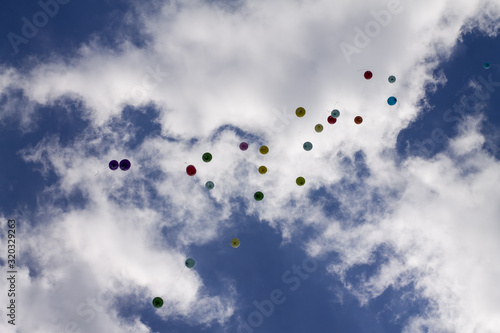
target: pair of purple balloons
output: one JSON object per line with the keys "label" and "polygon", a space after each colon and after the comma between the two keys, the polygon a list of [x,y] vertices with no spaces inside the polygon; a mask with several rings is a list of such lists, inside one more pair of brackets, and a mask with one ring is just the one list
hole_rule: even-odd
{"label": "pair of purple balloons", "polygon": [[121,170],[126,171],[131,167],[131,163],[128,159],[124,159],[119,162],[115,160],[111,160],[109,163],[109,168],[112,170],[117,170],[119,166]]}

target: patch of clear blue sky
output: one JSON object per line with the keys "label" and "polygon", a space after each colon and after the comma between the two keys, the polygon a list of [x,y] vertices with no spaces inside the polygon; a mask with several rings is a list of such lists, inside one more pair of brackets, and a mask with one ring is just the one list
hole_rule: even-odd
{"label": "patch of clear blue sky", "polygon": [[[456,137],[458,133],[458,126],[469,115],[478,116],[482,113],[486,117],[481,126],[481,133],[486,136],[487,142],[482,146],[498,159],[500,155],[500,136],[498,135],[500,127],[500,114],[497,109],[500,104],[500,36],[493,38],[483,36],[475,32],[464,35],[463,42],[458,43],[453,52],[451,59],[440,64],[435,73],[443,71],[448,81],[444,86],[440,86],[435,93],[428,93],[428,101],[431,108],[424,108],[418,119],[405,129],[401,131],[398,137],[397,150],[402,159],[416,155],[429,158],[446,150],[449,140]],[[478,96],[489,94],[487,98],[476,97],[476,90],[468,86],[471,79],[477,82],[482,86]],[[486,102],[486,107],[481,111],[475,111],[474,106],[479,102]],[[484,61],[491,61],[492,67],[488,70],[483,68]],[[438,133],[443,133],[445,140],[439,139]],[[491,80],[493,84],[488,85],[482,84]]]}

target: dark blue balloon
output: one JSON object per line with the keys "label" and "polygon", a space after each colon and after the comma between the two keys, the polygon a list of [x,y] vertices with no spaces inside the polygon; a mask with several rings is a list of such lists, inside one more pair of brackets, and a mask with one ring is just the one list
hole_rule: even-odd
{"label": "dark blue balloon", "polygon": [[114,160],[111,160],[109,163],[109,168],[112,170],[117,170],[119,166],[119,165],[118,161]]}
{"label": "dark blue balloon", "polygon": [[392,97],[389,97],[387,101],[390,106],[391,104],[391,106],[396,104],[397,100],[395,97],[391,96]]}
{"label": "dark blue balloon", "polygon": [[131,163],[128,159],[124,159],[120,161],[120,169],[124,171],[126,171],[131,167]]}

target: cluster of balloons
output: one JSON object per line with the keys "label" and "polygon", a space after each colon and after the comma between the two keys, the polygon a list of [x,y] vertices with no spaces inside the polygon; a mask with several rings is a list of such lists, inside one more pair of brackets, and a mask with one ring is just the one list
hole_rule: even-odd
{"label": "cluster of balloons", "polygon": [[116,160],[111,160],[109,163],[109,168],[114,171],[118,169],[118,166],[121,170],[125,171],[129,170],[131,166],[131,162],[127,159],[124,159],[119,162]]}

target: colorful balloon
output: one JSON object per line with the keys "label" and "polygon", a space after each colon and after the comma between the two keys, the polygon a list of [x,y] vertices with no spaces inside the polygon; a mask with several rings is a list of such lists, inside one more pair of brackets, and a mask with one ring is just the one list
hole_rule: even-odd
{"label": "colorful balloon", "polygon": [[304,150],[309,151],[311,150],[313,146],[312,143],[309,142],[305,142],[303,145]]}
{"label": "colorful balloon", "polygon": [[240,240],[237,238],[233,238],[231,241],[231,246],[234,248],[238,248],[240,245]]}
{"label": "colorful balloon", "polygon": [[333,111],[332,109],[331,116],[334,118],[338,118],[340,115],[340,111],[338,109],[334,109]]}
{"label": "colorful balloon", "polygon": [[239,146],[239,148],[243,151],[247,150],[248,148],[248,143],[244,142],[241,142]]}
{"label": "colorful balloon", "polygon": [[265,195],[261,192],[259,191],[254,194],[254,198],[256,201],[260,201],[263,200],[264,196]]}
{"label": "colorful balloon", "polygon": [[391,106],[396,104],[397,100],[395,97],[391,96],[392,97],[389,97],[387,101],[390,106],[391,104]]}
{"label": "colorful balloon", "polygon": [[365,79],[368,80],[372,78],[373,77],[373,73],[370,71],[365,71],[364,76]]}
{"label": "colorful balloon", "polygon": [[302,107],[298,107],[296,110],[296,116],[298,117],[302,117],[306,114],[306,110]]}
{"label": "colorful balloon", "polygon": [[319,133],[323,131],[323,125],[319,124],[315,125],[315,130],[318,134]]}
{"label": "colorful balloon", "polygon": [[210,190],[214,188],[215,185],[214,184],[212,181],[207,181],[205,185],[206,188]]}
{"label": "colorful balloon", "polygon": [[389,76],[388,79],[389,83],[394,83],[396,81],[396,77],[393,75]]}
{"label": "colorful balloon", "polygon": [[258,170],[260,174],[265,174],[267,172],[267,168],[264,166],[260,166]]}
{"label": "colorful balloon", "polygon": [[484,62],[483,66],[485,69],[489,69],[491,66],[490,62]]}
{"label": "colorful balloon", "polygon": [[155,297],[152,302],[153,306],[156,308],[160,308],[163,306],[163,302],[164,303],[162,298],[160,297]]}
{"label": "colorful balloon", "polygon": [[296,184],[300,186],[303,186],[305,183],[305,179],[302,177],[298,177],[296,180]]}
{"label": "colorful balloon", "polygon": [[211,161],[212,160],[212,156],[209,152],[205,152],[207,153],[204,153],[202,157],[203,161],[207,163]]}
{"label": "colorful balloon", "polygon": [[188,268],[193,268],[195,265],[195,260],[191,258],[188,258],[187,260],[186,258],[185,265]]}
{"label": "colorful balloon", "polygon": [[131,163],[128,159],[124,159],[120,161],[120,166],[119,166],[121,170],[125,171],[129,170],[130,166],[131,168]]}
{"label": "colorful balloon", "polygon": [[354,122],[357,124],[361,124],[363,122],[363,118],[361,116],[357,116],[354,118]]}
{"label": "colorful balloon", "polygon": [[328,116],[327,120],[329,124],[335,124],[337,120],[337,119],[332,116]]}
{"label": "colorful balloon", "polygon": [[186,169],[186,173],[190,176],[194,176],[196,173],[196,168],[192,165],[188,165]]}
{"label": "colorful balloon", "polygon": [[119,165],[118,161],[115,160],[111,160],[109,163],[109,168],[114,171],[115,170],[117,170],[119,166]]}
{"label": "colorful balloon", "polygon": [[264,145],[259,148],[260,153],[264,155],[268,153],[269,152],[269,148],[266,146]]}

